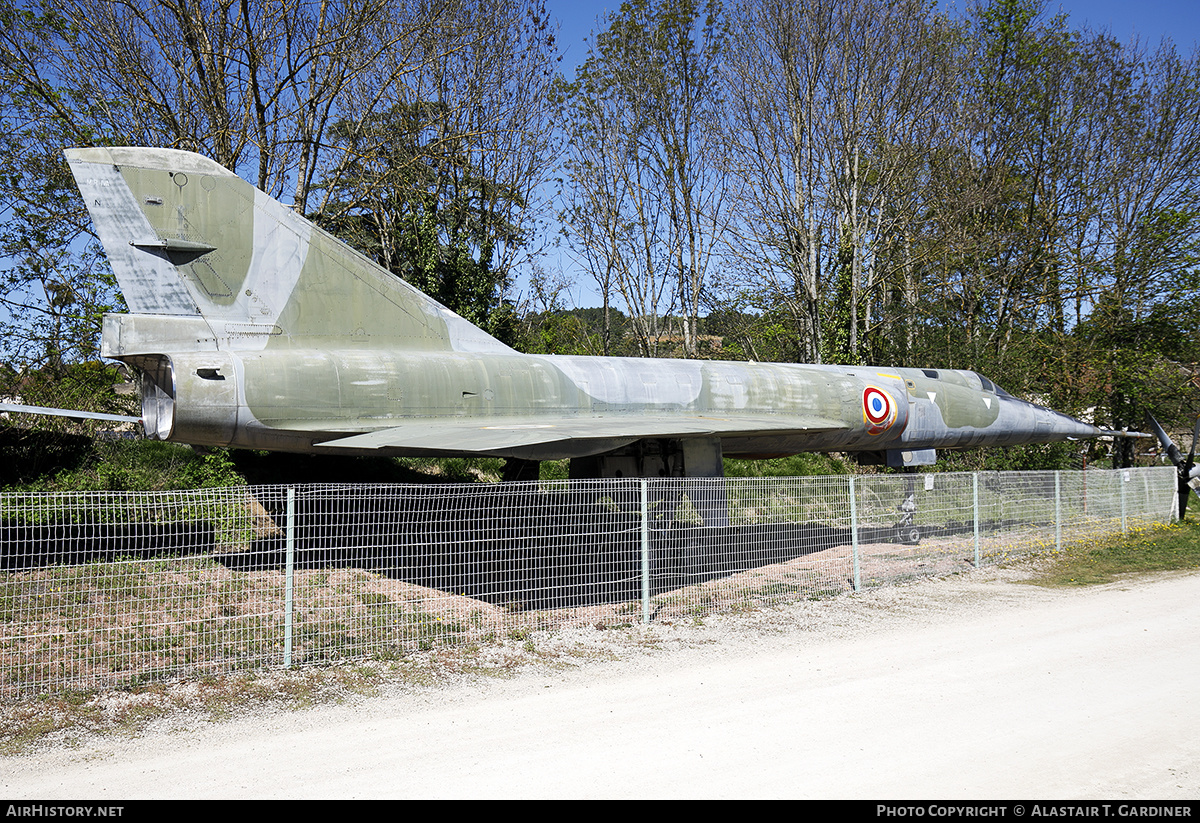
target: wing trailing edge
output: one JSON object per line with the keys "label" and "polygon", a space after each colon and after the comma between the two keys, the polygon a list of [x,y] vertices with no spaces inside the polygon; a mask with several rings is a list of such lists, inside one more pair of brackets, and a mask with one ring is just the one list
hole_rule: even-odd
{"label": "wing trailing edge", "polygon": [[616,418],[608,417],[521,418],[517,419],[424,420],[316,443],[323,447],[366,450],[446,448],[449,443],[455,451],[486,454],[521,447],[590,440],[604,441],[623,440],[631,442],[646,437],[667,438],[718,437],[733,435],[749,436],[758,434],[793,435],[843,431],[849,428],[843,421],[763,415],[731,416],[690,416],[646,415]]}

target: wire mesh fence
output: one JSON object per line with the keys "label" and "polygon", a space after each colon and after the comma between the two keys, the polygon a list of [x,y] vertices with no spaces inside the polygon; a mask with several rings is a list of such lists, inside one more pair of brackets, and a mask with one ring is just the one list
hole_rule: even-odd
{"label": "wire mesh fence", "polygon": [[265,667],[387,656],[580,624],[611,626],[762,607],[790,599],[826,597],[857,588],[966,569],[1173,517],[1175,472],[1170,467],[1119,471],[940,474],[741,479],[609,480],[478,485],[329,485],[246,487],[158,493],[0,494],[0,697],[10,699],[63,690],[101,688]]}

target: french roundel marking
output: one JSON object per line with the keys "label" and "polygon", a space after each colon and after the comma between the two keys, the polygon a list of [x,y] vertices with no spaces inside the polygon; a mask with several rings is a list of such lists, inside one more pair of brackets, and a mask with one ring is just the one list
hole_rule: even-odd
{"label": "french roundel marking", "polygon": [[890,426],[894,419],[895,411],[892,399],[886,392],[874,387],[867,387],[863,394],[863,407],[865,419],[872,434],[878,433]]}

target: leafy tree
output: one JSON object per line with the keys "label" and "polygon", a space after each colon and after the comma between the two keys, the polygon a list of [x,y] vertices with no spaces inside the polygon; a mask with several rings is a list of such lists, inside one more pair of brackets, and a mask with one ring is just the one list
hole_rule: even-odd
{"label": "leafy tree", "polygon": [[511,312],[502,301],[510,285],[505,272],[493,267],[497,244],[520,244],[519,230],[507,221],[507,210],[519,196],[482,176],[464,147],[465,136],[445,134],[445,105],[421,102],[410,106],[397,106],[361,124],[341,124],[333,131],[349,155],[360,158],[330,184],[324,210],[312,216],[316,221],[464,318],[504,337]]}
{"label": "leafy tree", "polygon": [[37,0],[31,3],[0,2],[0,114],[5,173],[0,178],[0,202],[7,216],[0,237],[2,299],[8,311],[3,323],[5,355],[16,362],[60,366],[66,362],[95,356],[101,315],[122,305],[60,150],[79,145],[142,145],[176,147],[203,152],[279,197],[287,185],[295,202],[302,208],[332,106],[353,82],[380,76],[375,58],[418,28],[391,0],[352,4],[316,4],[298,0],[279,2],[108,2],[104,0]]}
{"label": "leafy tree", "polygon": [[[50,41],[76,42],[79,32],[59,15],[11,5],[0,6],[0,147],[5,163],[0,178],[0,259],[0,350],[7,361],[61,379],[67,375],[69,364],[96,358],[101,315],[123,305],[99,246],[90,238],[86,213],[60,150],[65,146],[103,142],[111,127],[104,114],[111,111],[103,98],[88,99],[79,89],[61,89],[29,69],[41,70],[39,46]],[[16,395],[17,387],[10,384],[5,390]]]}
{"label": "leafy tree", "polygon": [[[439,129],[439,150],[457,162],[434,164],[429,170],[452,178],[423,187],[432,197],[403,213],[410,230],[408,274],[441,297],[462,292],[464,313],[498,328],[509,311],[495,304],[528,237],[529,201],[546,170],[553,131],[546,126],[545,87],[553,76],[554,38],[541,0],[367,0],[360,2],[293,0],[129,0],[39,0],[23,3],[0,2],[0,80],[6,173],[0,192],[9,215],[0,248],[8,260],[3,285],[10,310],[9,357],[54,361],[87,356],[94,348],[99,314],[118,301],[99,252],[79,233],[88,227],[59,151],[69,145],[150,145],[200,151],[304,213],[325,213],[314,183],[323,181],[323,193],[354,194],[337,205],[361,208],[368,199],[354,183],[373,184],[354,148],[363,142],[346,136],[368,134],[385,122],[415,116]],[[467,225],[477,214],[498,215],[500,229]],[[455,191],[448,204],[437,196],[438,189]],[[470,310],[486,294],[482,313]]]}
{"label": "leafy tree", "polygon": [[526,262],[536,248],[541,218],[539,187],[547,176],[555,145],[548,90],[557,56],[553,32],[541,1],[534,0],[462,0],[435,31],[415,42],[411,65],[402,87],[379,99],[377,108],[337,122],[331,130],[333,163],[318,186],[321,196],[313,218],[467,319],[511,342],[515,333],[514,308],[506,302],[514,269]]}

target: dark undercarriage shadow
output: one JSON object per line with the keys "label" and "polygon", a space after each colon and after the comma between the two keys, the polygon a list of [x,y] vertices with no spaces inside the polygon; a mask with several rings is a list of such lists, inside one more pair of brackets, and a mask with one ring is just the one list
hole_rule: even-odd
{"label": "dark undercarriage shadow", "polygon": [[164,557],[211,555],[216,546],[215,529],[209,522],[193,521],[117,523],[83,518],[60,518],[49,522],[33,524],[11,519],[0,520],[0,570],[13,571],[53,565],[74,565],[132,559],[143,560]]}
{"label": "dark undercarriage shadow", "polygon": [[[296,490],[292,563],[296,569],[359,568],[409,583],[521,609],[552,609],[622,602],[641,597],[643,540],[637,489],[615,493],[611,485],[598,486],[589,493],[577,482],[568,494],[487,485],[451,494],[435,486],[367,496],[359,489],[332,487]],[[850,529],[807,523],[702,526],[662,516],[649,522],[645,537],[652,595],[851,544]],[[281,568],[285,563],[282,500],[262,501],[280,527],[277,533],[255,541],[248,551],[219,555],[218,560],[233,569]],[[900,543],[904,540],[896,526],[860,527],[859,542]],[[972,530],[971,523],[926,528],[941,535]],[[673,512],[674,505],[658,507]]]}

